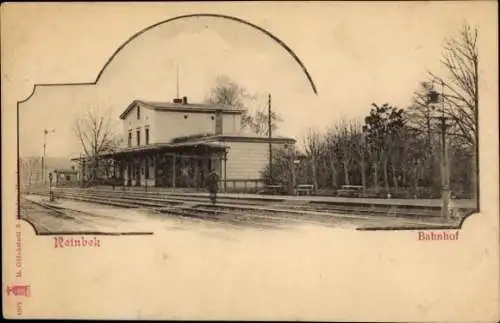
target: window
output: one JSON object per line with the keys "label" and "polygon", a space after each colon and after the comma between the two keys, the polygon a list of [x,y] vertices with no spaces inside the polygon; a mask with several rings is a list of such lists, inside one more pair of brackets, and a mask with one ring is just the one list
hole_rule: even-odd
{"label": "window", "polygon": [[132,143],[132,133],[130,130],[128,133],[128,147],[131,147]]}
{"label": "window", "polygon": [[140,117],[140,108],[138,105],[136,109],[137,109],[137,118],[139,121]]}
{"label": "window", "polygon": [[148,145],[149,143],[149,128],[145,128],[145,144]]}
{"label": "window", "polygon": [[137,146],[141,145],[140,144],[140,130],[137,130],[136,132]]}

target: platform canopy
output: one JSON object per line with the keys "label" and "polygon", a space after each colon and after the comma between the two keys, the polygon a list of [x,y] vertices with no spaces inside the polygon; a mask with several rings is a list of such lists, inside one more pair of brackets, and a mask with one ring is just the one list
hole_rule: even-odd
{"label": "platform canopy", "polygon": [[[224,152],[227,147],[224,143],[216,141],[209,142],[201,140],[195,140],[191,141],[174,143],[158,143],[147,145],[117,149],[99,154],[99,157],[104,158],[117,158],[134,155],[157,153],[165,152],[170,153],[177,153],[181,154],[186,153],[201,154],[209,152]],[[70,159],[74,162],[86,157],[78,157]]]}
{"label": "platform canopy", "polygon": [[126,148],[110,152],[100,154],[101,157],[117,157],[127,155],[136,155],[142,153],[166,152],[179,153],[192,152],[196,152],[201,153],[205,151],[225,151],[226,147],[224,144],[216,142],[191,142],[187,143],[178,143],[174,144],[170,143],[159,143],[137,147]]}

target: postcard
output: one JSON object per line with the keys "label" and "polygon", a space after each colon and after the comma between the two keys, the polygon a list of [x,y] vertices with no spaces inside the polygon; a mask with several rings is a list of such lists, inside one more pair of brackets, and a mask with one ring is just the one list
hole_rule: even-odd
{"label": "postcard", "polygon": [[5,318],[206,320],[395,321],[497,322],[499,318],[498,16],[496,3],[487,1],[326,2],[222,2],[4,3],[1,8],[2,132],[2,224],[3,314]]}

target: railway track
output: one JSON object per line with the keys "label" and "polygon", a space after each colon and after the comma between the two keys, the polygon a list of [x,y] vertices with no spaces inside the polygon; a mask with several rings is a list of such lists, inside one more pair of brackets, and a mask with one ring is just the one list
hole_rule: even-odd
{"label": "railway track", "polygon": [[[175,207],[170,207],[156,203],[153,204],[149,203],[129,201],[125,202],[116,199],[91,197],[73,196],[58,196],[64,199],[70,199],[82,202],[100,204],[120,207],[135,208],[147,207],[149,216],[154,216],[154,214],[169,214],[167,215],[192,220],[200,220],[207,221],[239,227],[243,225],[261,228],[275,228],[277,224],[282,224],[288,219],[273,217],[265,217],[243,213],[238,214],[229,209],[227,210],[208,208],[201,205],[190,206],[185,204]],[[102,223],[112,225],[119,231],[116,221],[121,219],[117,216],[108,216],[101,214],[96,214],[53,205],[48,202],[40,202],[25,198],[22,198],[22,217],[30,222],[37,227],[42,227],[40,231],[43,233],[62,230],[61,226],[55,225],[52,220],[51,226],[46,226],[40,217],[26,216],[26,209],[31,209],[36,208],[39,214],[49,212],[53,218],[61,220],[75,220],[80,224],[93,224],[92,228],[96,229],[103,228]],[[132,222],[137,219],[128,219]],[[45,194],[35,194],[43,196]]]}
{"label": "railway track", "polygon": [[95,231],[96,227],[88,223],[82,216],[86,213],[84,212],[61,208],[47,203],[39,203],[22,197],[21,218],[32,224],[38,234],[44,234],[56,231],[61,232],[80,232]]}
{"label": "railway track", "polygon": [[70,193],[65,193],[56,195],[61,198],[71,199],[83,202],[89,202],[115,206],[133,208],[138,208],[145,207],[157,213],[171,214],[183,217],[196,218],[207,220],[214,220],[218,222],[224,221],[233,224],[237,224],[243,222],[255,222],[276,224],[288,221],[297,221],[297,219],[287,218],[280,216],[274,216],[271,214],[288,213],[284,211],[279,212],[273,212],[267,209],[265,217],[260,210],[253,207],[245,207],[242,205],[220,204],[214,206],[206,202],[206,199],[197,198],[193,199],[187,199],[183,198],[179,199],[152,198],[124,196],[103,197],[95,194],[86,194],[86,195]]}
{"label": "railway track", "polygon": [[377,220],[387,218],[399,218],[401,223],[406,224],[420,223],[424,225],[440,225],[447,224],[438,216],[439,212],[432,208],[418,208],[413,207],[378,205],[323,205],[319,203],[307,203],[297,204],[289,203],[284,199],[253,199],[218,198],[217,206],[213,207],[206,197],[200,196],[190,196],[178,194],[120,191],[89,190],[74,189],[63,189],[56,191],[56,196],[63,198],[128,208],[147,208],[158,212],[208,219],[215,216],[220,220],[229,214],[234,217],[237,213],[251,214],[257,217],[261,214],[268,214],[267,219],[272,220],[271,213],[282,219],[285,214],[288,221],[317,221],[324,222],[324,218],[328,218],[341,216],[346,218],[361,219],[369,219]]}
{"label": "railway track", "polygon": [[[72,194],[89,195],[111,197],[118,197],[126,199],[135,199],[145,201],[157,201],[166,202],[170,201],[173,205],[175,203],[177,204],[187,202],[207,202],[209,197],[183,195],[183,194],[151,192],[123,191],[117,189],[113,191],[109,190],[99,190],[77,189],[61,189],[56,191],[56,194],[64,194],[62,195]],[[259,198],[244,199],[226,198],[228,197],[219,196],[217,200],[222,203],[229,203],[239,205],[269,205],[285,201],[282,199],[271,200]]]}
{"label": "railway track", "polygon": [[130,209],[146,209],[149,215],[161,214],[194,220],[206,221],[234,226],[239,226],[243,225],[264,228],[275,228],[282,225],[306,224],[315,224],[325,226],[347,226],[353,228],[385,226],[383,223],[394,223],[398,226],[407,228],[438,227],[449,223],[444,223],[438,218],[429,215],[424,212],[400,215],[386,212],[387,210],[370,207],[359,207],[348,209],[329,206],[323,209],[317,205],[302,204],[296,205],[287,204],[282,201],[264,201],[267,203],[258,203],[254,201],[227,199],[221,198],[215,206],[208,202],[206,197],[194,196],[179,196],[167,194],[157,194],[121,192],[103,192],[88,190],[59,190],[54,194],[58,198]]}
{"label": "railway track", "polygon": [[84,210],[59,205],[46,201],[34,200],[29,198],[21,197],[21,218],[32,224],[38,234],[63,233],[110,234],[151,234],[151,232],[138,230],[135,226],[135,219],[117,213],[112,215],[107,215],[100,212],[88,212]]}
{"label": "railway track", "polygon": [[[270,200],[253,198],[249,199],[240,199],[221,197],[217,200],[219,204],[223,204],[231,205],[235,208],[271,207],[275,210],[281,210],[286,213],[291,210],[308,212],[312,211],[341,214],[359,214],[385,216],[406,217],[414,219],[418,218],[420,219],[439,218],[440,212],[440,208],[432,207],[420,207],[400,205],[379,205],[354,203],[350,204],[339,204],[312,202],[295,205],[284,199],[274,199]],[[136,192],[122,191],[74,190],[70,191],[66,190],[61,190],[56,194],[61,197],[73,198],[75,199],[93,197],[96,203],[103,202],[110,203],[114,203],[118,206],[131,207],[135,205],[154,207],[167,204],[172,205],[180,205],[184,203],[207,203],[208,198],[199,196],[189,196],[178,194]]]}
{"label": "railway track", "polygon": [[82,223],[84,222],[80,217],[75,214],[80,213],[85,213],[82,211],[77,211],[59,207],[48,203],[38,202],[32,200],[26,199],[22,199],[23,206],[22,210],[28,209],[46,210],[50,211],[50,213],[56,216],[61,217],[65,219],[70,219]]}

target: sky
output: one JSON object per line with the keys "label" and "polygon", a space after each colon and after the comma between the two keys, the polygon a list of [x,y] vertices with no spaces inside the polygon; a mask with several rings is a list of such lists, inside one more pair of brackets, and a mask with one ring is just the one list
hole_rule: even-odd
{"label": "sky", "polygon": [[[111,109],[116,131],[120,131],[119,115],[132,100],[171,101],[176,95],[176,67],[179,67],[179,95],[187,96],[190,102],[202,102],[218,76],[226,75],[259,97],[253,102],[246,102],[250,111],[265,108],[268,93],[272,93],[272,108],[283,117],[277,134],[298,139],[310,128],[324,130],[341,118],[362,118],[368,114],[371,103],[389,103],[401,108],[409,107],[412,95],[429,70],[442,73],[440,62],[445,37],[454,36],[464,21],[479,27],[480,72],[488,79],[492,64],[496,64],[496,3],[492,2],[378,2],[369,4],[364,2],[222,3],[112,4],[90,5],[86,4],[14,5],[2,6],[2,72],[7,80],[8,97],[2,96],[2,106],[15,109],[15,102],[30,98],[20,105],[20,156],[38,156],[43,152],[43,129],[56,130],[47,136],[47,154],[56,157],[77,157],[81,150],[71,129],[75,118],[88,108]],[[180,15],[194,13],[216,13],[238,17],[266,29],[289,46],[305,65],[318,89],[318,95],[314,94],[308,81],[300,66],[283,48],[262,32],[245,25],[225,19],[205,17],[183,19],[157,26],[131,41],[110,61],[96,85],[38,87],[32,96],[33,84],[93,82],[112,54],[132,35],[157,22]],[[482,82],[482,89],[488,90],[493,84]]]}

